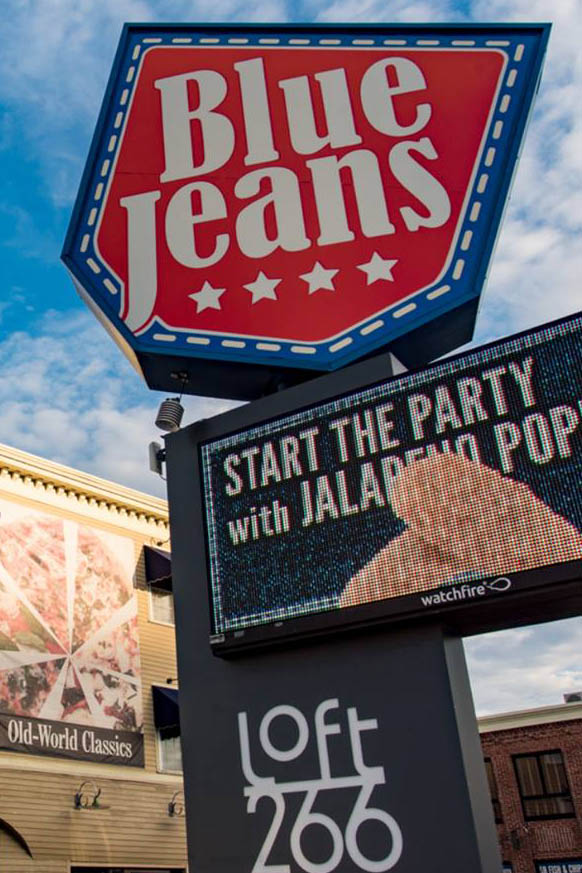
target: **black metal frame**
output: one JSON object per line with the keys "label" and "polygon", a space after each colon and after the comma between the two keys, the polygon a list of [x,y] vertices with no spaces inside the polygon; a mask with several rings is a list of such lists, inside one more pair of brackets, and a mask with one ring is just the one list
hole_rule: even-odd
{"label": "black metal frame", "polygon": [[[460,601],[427,608],[423,606],[419,595],[410,595],[259,625],[214,636],[209,628],[210,643],[215,654],[227,656],[242,650],[266,646],[343,631],[351,633],[365,626],[387,624],[403,626],[439,622],[450,633],[469,635],[512,627],[523,626],[576,616],[582,614],[582,559],[511,574],[512,591],[501,593],[491,592],[487,597],[467,602]],[[196,482],[196,515],[191,528],[201,559],[196,571],[200,584],[206,584],[211,604],[210,569],[208,565],[206,520],[202,509],[204,502],[201,449],[203,443],[321,404],[333,398],[352,393],[385,381],[393,376],[392,356],[388,353],[274,394],[215,417],[197,422],[165,437],[169,461],[179,452],[179,445],[186,446]],[[470,350],[473,354],[535,332],[530,329]],[[540,326],[539,330],[570,321],[579,316],[571,316]],[[467,351],[450,357],[448,362],[467,356]],[[421,370],[438,367],[441,362],[436,362]]]}
{"label": "black metal frame", "polygon": [[[552,749],[535,752],[521,753],[512,756],[512,760],[516,777],[524,819],[528,821],[575,818],[575,811],[566,768],[564,755],[562,749]],[[568,787],[567,792],[548,792],[543,767],[541,760],[543,756],[557,754],[561,756],[565,779]],[[533,795],[524,795],[517,765],[517,761],[526,758],[536,759],[540,780],[545,790],[545,794]],[[537,815],[527,814],[526,807],[527,801],[560,799],[568,799],[572,805],[572,813],[561,813]]]}

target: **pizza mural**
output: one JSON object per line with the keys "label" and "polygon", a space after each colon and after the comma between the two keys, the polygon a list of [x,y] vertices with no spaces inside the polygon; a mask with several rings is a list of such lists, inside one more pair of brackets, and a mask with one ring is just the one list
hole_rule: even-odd
{"label": "pizza mural", "polygon": [[131,540],[89,526],[0,500],[0,748],[135,765],[143,765],[141,673],[137,618],[137,601],[133,584],[134,548]]}

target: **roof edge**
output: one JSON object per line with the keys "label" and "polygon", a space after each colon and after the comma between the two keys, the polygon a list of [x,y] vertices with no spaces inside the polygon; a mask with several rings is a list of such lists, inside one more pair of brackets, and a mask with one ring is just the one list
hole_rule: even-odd
{"label": "roof edge", "polygon": [[119,484],[14,448],[0,443],[0,476],[23,480],[27,484],[75,497],[83,502],[95,503],[113,508],[120,512],[144,516],[148,519],[167,525],[168,517],[167,501],[134,489],[128,488]]}
{"label": "roof edge", "polygon": [[477,719],[479,732],[483,734],[495,731],[511,730],[516,728],[572,720],[582,719],[582,703],[562,703],[542,707],[482,716]]}

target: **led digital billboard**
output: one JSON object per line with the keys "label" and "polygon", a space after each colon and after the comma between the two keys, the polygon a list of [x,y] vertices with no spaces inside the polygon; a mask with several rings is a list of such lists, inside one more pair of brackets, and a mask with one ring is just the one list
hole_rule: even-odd
{"label": "led digital billboard", "polygon": [[351,618],[367,604],[381,604],[385,615],[421,614],[515,595],[537,586],[582,577],[582,316],[576,316],[442,361],[427,368],[372,383],[275,416],[242,428],[242,409],[202,426],[198,440],[205,523],[213,638],[217,645],[248,633],[250,629],[283,624],[311,614],[342,613]]}

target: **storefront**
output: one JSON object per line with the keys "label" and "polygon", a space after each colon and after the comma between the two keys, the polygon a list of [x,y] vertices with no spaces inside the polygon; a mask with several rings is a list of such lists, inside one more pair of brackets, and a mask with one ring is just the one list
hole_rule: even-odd
{"label": "storefront", "polygon": [[563,859],[536,861],[536,873],[582,873],[582,856],[574,859]]}

